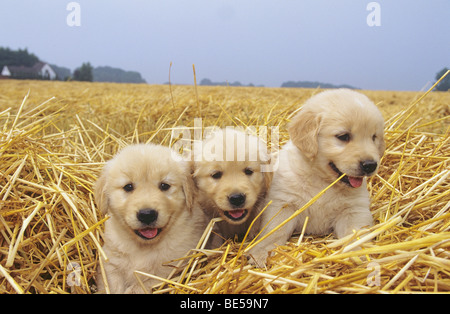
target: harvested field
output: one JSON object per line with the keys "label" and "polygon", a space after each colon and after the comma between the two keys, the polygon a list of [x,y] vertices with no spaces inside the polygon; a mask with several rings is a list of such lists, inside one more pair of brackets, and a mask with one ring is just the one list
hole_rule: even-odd
{"label": "harvested field", "polygon": [[[107,257],[101,249],[104,218],[98,213],[93,198],[92,187],[104,162],[122,147],[131,143],[151,142],[172,145],[171,130],[178,126],[194,127],[194,118],[202,118],[202,126],[279,126],[281,146],[288,138],[286,123],[304,101],[320,90],[302,89],[207,87],[150,85],[2,80],[0,100],[0,293],[91,293],[95,283],[94,274]],[[292,237],[286,245],[279,246],[264,270],[248,265],[244,252],[251,243],[226,242],[221,248],[209,251],[198,249],[184,259],[188,264],[163,285],[154,289],[155,293],[422,293],[450,291],[450,92],[412,92],[362,91],[379,106],[386,120],[385,132],[387,148],[378,175],[368,182],[376,225],[342,240],[301,234]],[[151,275],[137,273],[137,277]]]}

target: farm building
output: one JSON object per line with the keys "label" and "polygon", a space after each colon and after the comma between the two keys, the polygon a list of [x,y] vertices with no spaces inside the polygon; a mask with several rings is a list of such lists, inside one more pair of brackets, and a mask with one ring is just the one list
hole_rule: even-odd
{"label": "farm building", "polygon": [[18,79],[42,79],[55,80],[57,77],[56,72],[52,69],[50,65],[44,62],[38,62],[31,67],[21,66],[13,66],[5,65],[1,72],[1,76]]}

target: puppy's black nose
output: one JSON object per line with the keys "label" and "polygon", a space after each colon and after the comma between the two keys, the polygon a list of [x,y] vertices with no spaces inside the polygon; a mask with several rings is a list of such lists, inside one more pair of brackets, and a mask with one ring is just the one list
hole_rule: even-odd
{"label": "puppy's black nose", "polygon": [[233,194],[228,197],[230,204],[231,204],[235,207],[239,207],[243,205],[244,204],[246,199],[246,195],[241,193],[237,194]]}
{"label": "puppy's black nose", "polygon": [[362,170],[365,174],[369,174],[375,171],[377,167],[377,162],[372,160],[365,160],[367,161],[362,161],[360,164]]}
{"label": "puppy's black nose", "polygon": [[148,225],[156,221],[158,217],[158,213],[156,210],[152,209],[149,209],[145,208],[147,209],[142,209],[138,211],[137,215],[137,219],[141,222]]}

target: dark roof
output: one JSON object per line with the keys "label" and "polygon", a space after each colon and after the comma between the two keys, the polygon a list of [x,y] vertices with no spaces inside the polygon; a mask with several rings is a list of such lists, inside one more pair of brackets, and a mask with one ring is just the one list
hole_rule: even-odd
{"label": "dark roof", "polygon": [[7,65],[8,68],[11,73],[15,73],[20,74],[18,73],[25,74],[36,74],[40,72],[40,71],[46,63],[42,62],[37,62],[37,63],[32,66],[33,67],[21,66],[13,66]]}
{"label": "dark roof", "polygon": [[39,61],[40,62],[36,62],[38,63],[34,64],[32,68],[38,72],[47,64],[44,62]]}
{"label": "dark roof", "polygon": [[36,77],[40,76],[40,72],[42,68],[47,64],[44,62],[38,61],[40,62],[35,63],[32,67],[22,66],[16,66],[6,65],[9,70],[11,74],[11,77],[19,77],[23,78],[30,77]]}

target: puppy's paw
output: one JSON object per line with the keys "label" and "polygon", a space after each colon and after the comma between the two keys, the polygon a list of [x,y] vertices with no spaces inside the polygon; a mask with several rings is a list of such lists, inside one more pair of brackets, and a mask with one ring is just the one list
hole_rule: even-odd
{"label": "puppy's paw", "polygon": [[252,250],[246,254],[248,259],[248,261],[250,264],[255,266],[259,268],[265,268],[267,259],[269,257],[270,253],[269,251],[262,249],[254,249]]}

